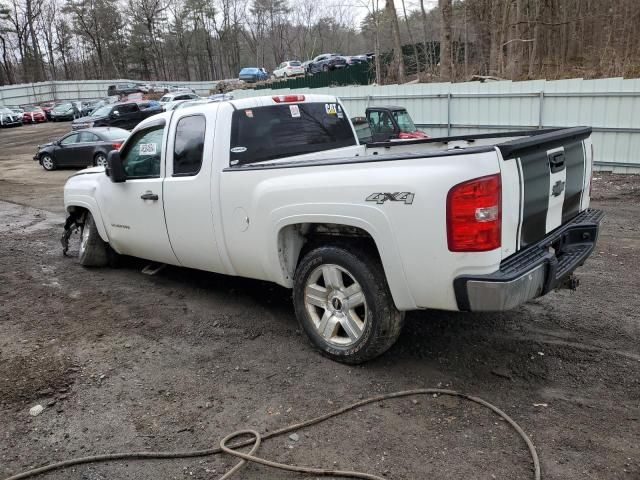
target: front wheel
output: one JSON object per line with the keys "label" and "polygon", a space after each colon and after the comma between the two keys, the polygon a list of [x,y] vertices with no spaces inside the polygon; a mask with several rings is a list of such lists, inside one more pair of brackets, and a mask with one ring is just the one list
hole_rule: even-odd
{"label": "front wheel", "polygon": [[374,255],[338,246],[324,246],[313,250],[306,254],[297,267],[294,283],[293,300],[298,321],[314,347],[333,360],[351,364],[361,363],[381,355],[393,345],[399,336],[404,320],[404,314],[396,309],[380,261]]}
{"label": "front wheel", "polygon": [[81,229],[81,238],[79,250],[79,263],[84,266],[89,267],[105,267],[109,262],[107,245],[102,239],[99,234],[93,218],[90,212],[87,212]]}
{"label": "front wheel", "polygon": [[48,154],[45,154],[41,156],[40,162],[43,168],[48,171],[51,171],[55,169],[55,163],[52,157]]}

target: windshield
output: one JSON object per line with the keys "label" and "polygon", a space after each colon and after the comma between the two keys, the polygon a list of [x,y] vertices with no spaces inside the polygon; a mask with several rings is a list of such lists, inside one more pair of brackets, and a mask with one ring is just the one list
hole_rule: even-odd
{"label": "windshield", "polygon": [[165,103],[170,101],[172,97],[168,95],[164,95],[159,101],[161,103]]}
{"label": "windshield", "polygon": [[55,110],[64,111],[69,110],[73,108],[71,103],[66,103],[57,106],[54,108]]}
{"label": "windshield", "polygon": [[397,110],[393,111],[393,115],[401,131],[406,132],[415,132],[417,129],[410,116],[406,110]]}
{"label": "windshield", "polygon": [[110,128],[110,129],[100,132],[102,136],[109,140],[122,140],[128,138],[129,132],[125,130],[117,128]]}
{"label": "windshield", "polygon": [[0,113],[3,114],[11,114],[14,112],[8,108],[4,107],[0,107]]}
{"label": "windshield", "polygon": [[94,117],[105,116],[109,115],[111,108],[110,106],[103,106],[92,112],[90,116]]}
{"label": "windshield", "polygon": [[24,111],[27,112],[35,112],[40,110],[40,108],[39,107],[31,106],[26,106],[25,108],[24,106]]}

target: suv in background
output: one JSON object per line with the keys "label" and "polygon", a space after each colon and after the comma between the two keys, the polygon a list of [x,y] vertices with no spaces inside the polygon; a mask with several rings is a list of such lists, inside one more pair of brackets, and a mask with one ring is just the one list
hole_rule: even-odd
{"label": "suv in background", "polygon": [[109,85],[107,93],[108,96],[117,96],[126,95],[134,93],[144,93],[142,89],[140,88],[138,84],[134,83],[120,83],[113,85]]}
{"label": "suv in background", "polygon": [[77,119],[72,124],[72,129],[77,130],[87,128],[107,126],[121,128],[130,130],[136,127],[139,122],[148,117],[159,113],[159,110],[151,108],[147,109],[141,109],[137,103],[133,102],[119,103],[103,106],[94,111],[91,115]]}
{"label": "suv in background", "polygon": [[312,74],[314,73],[325,72],[339,68],[343,68],[347,66],[347,60],[342,56],[338,54],[332,53],[327,54],[323,54],[316,57],[309,64],[307,68],[308,72]]}

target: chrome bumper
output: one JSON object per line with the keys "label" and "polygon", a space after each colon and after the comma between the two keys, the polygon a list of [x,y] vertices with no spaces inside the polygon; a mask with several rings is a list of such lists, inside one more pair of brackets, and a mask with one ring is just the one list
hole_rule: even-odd
{"label": "chrome bumper", "polygon": [[576,269],[583,264],[592,252],[597,240],[599,225],[603,217],[603,211],[588,209],[541,240],[503,261],[498,272],[482,276],[462,276],[455,279],[454,286],[458,307],[462,311],[500,311],[512,309],[532,299],[543,295],[563,285]]}

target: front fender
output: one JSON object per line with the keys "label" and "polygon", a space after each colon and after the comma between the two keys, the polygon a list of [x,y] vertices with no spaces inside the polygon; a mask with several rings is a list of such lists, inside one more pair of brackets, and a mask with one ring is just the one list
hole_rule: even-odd
{"label": "front fender", "polygon": [[64,203],[66,212],[70,212],[76,208],[81,208],[86,209],[91,212],[99,234],[103,241],[109,242],[109,239],[103,217],[95,197],[96,190],[99,186],[98,174],[104,175],[104,167],[94,167],[80,171],[68,179],[64,188]]}
{"label": "front fender", "polygon": [[[293,280],[286,275],[280,263],[279,244],[279,237],[281,230],[287,226],[304,223],[325,223],[349,226],[359,228],[365,231],[373,238],[379,253],[390,290],[396,306],[400,310],[416,309],[416,303],[411,293],[404,270],[399,250],[394,240],[391,225],[386,215],[379,209],[365,205],[341,204],[307,204],[290,205],[272,211],[269,222],[272,227],[264,268],[268,272],[273,272],[279,277],[272,280],[286,287],[292,287]],[[327,210],[334,213],[326,214]]]}

